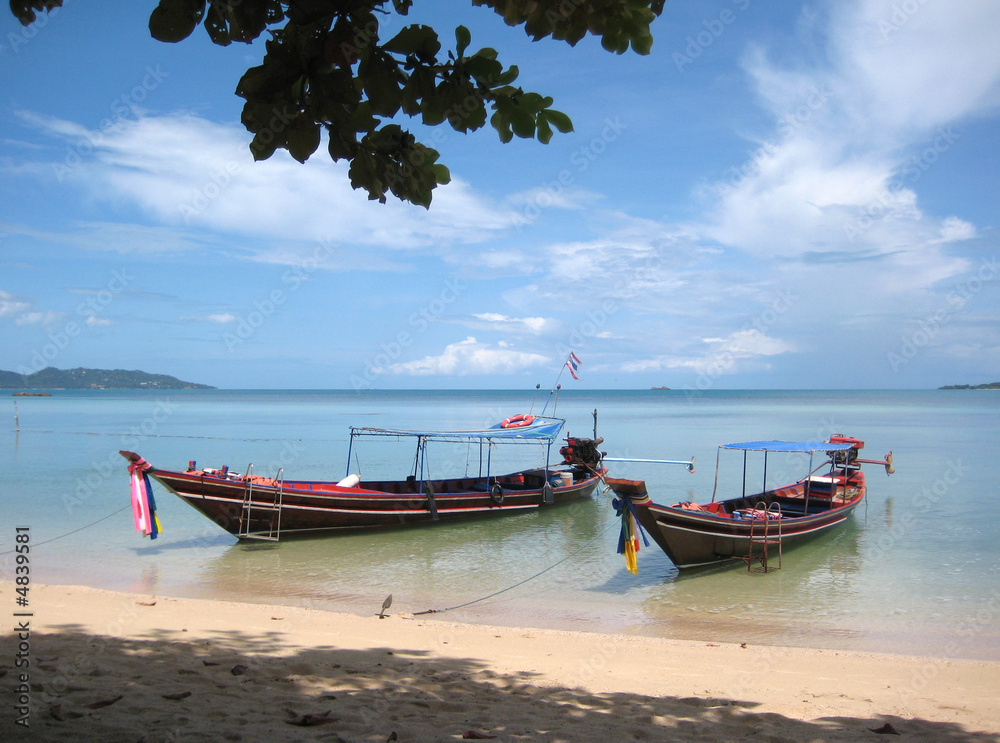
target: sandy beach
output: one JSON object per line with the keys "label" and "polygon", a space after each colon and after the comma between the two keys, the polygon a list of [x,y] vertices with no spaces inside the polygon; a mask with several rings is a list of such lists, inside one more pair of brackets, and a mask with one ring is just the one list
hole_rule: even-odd
{"label": "sandy beach", "polygon": [[301,740],[344,741],[448,741],[470,739],[509,741],[875,741],[895,732],[906,741],[1000,741],[1000,663],[685,641],[546,630],[480,626],[387,611],[384,618],[333,613],[310,609],[117,593],[81,587],[31,585],[28,615],[14,603],[14,584],[1,583],[11,607],[0,650],[0,684],[3,700],[0,739],[7,741],[250,741]]}

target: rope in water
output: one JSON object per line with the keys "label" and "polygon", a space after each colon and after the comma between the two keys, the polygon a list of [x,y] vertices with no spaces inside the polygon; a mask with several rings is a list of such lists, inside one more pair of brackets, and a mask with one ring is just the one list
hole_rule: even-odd
{"label": "rope in water", "polygon": [[414,613],[414,616],[446,612],[462,608],[482,602],[518,587],[536,578],[553,569],[590,546],[599,539],[603,537],[606,532],[615,527],[619,526],[618,522],[613,522],[597,535],[560,560],[535,574],[512,585],[483,597],[454,606],[443,609],[430,609]]}
{"label": "rope in water", "polygon": [[[553,569],[590,546],[618,524],[613,522],[594,537],[560,560],[535,574],[524,579],[512,585],[483,597],[454,606],[443,609],[430,609],[415,613],[414,616],[436,613],[442,613],[462,608],[476,604],[502,594],[527,583]],[[35,543],[34,546],[39,546],[53,542],[80,532],[106,520],[131,507],[129,504],[93,522],[66,533],[42,542]],[[0,555],[12,554],[17,550],[10,550],[6,552],[0,552]],[[599,476],[603,483],[603,476],[598,472]]]}
{"label": "rope in water", "polygon": [[[32,542],[31,546],[36,547],[50,543],[84,530],[104,521],[131,507],[131,503],[91,523],[56,537],[40,542]],[[0,556],[14,553],[17,550],[10,550],[6,552],[0,552]]]}

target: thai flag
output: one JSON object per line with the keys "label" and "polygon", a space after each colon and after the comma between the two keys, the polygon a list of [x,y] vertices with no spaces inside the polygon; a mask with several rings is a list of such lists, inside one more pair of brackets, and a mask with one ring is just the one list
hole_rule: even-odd
{"label": "thai flag", "polygon": [[581,362],[572,350],[566,362],[567,369],[569,369],[570,373],[575,380],[580,380],[576,373]]}

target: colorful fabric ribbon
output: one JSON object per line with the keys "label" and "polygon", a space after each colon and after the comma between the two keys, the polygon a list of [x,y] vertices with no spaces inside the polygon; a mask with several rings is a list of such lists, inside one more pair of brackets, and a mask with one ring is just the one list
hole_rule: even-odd
{"label": "colorful fabric ribbon", "polygon": [[637,561],[637,554],[640,549],[639,536],[641,536],[645,546],[649,546],[648,539],[636,519],[632,501],[626,496],[620,499],[616,498],[611,502],[621,520],[621,527],[617,553],[625,555],[627,571],[633,574],[638,574]]}
{"label": "colorful fabric ribbon", "polygon": [[154,540],[162,530],[156,514],[156,508],[150,481],[147,472],[153,468],[142,457],[128,465],[131,483],[131,502],[136,530]]}

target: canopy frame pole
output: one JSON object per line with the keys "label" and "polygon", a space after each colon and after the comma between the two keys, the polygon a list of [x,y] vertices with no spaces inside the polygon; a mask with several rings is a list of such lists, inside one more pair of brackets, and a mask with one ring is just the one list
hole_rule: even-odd
{"label": "canopy frame pole", "polygon": [[349,476],[350,472],[351,455],[352,453],[355,435],[354,427],[352,425],[349,441],[349,448],[347,458],[347,465],[345,475],[345,477]]}
{"label": "canopy frame pole", "polygon": [[418,492],[423,492],[424,474],[424,470],[426,447],[426,438],[418,436],[417,449],[417,456],[419,472],[419,483]]}
{"label": "canopy frame pole", "polygon": [[492,440],[487,440],[487,471],[486,476],[488,485],[489,485],[489,481],[492,475],[492,470],[491,463],[493,443]]}
{"label": "canopy frame pole", "polygon": [[804,497],[804,516],[808,516],[808,509],[810,493],[811,477],[814,453],[810,451],[809,456],[809,470],[810,474],[806,477]]}
{"label": "canopy frame pole", "polygon": [[715,475],[713,488],[713,492],[711,502],[716,502],[718,481],[719,477],[719,469],[722,446],[717,448],[717,459],[715,471]]}
{"label": "canopy frame pole", "polygon": [[746,485],[747,463],[747,453],[748,453],[745,449],[743,452],[743,465],[742,488],[742,497],[746,498]]}

